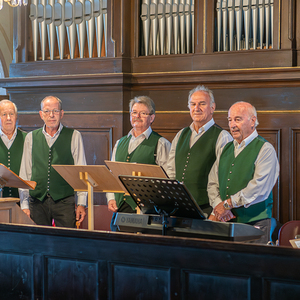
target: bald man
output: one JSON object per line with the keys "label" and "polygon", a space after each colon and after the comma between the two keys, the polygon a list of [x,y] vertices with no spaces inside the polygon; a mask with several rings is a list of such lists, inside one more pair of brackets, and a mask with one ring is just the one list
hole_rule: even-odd
{"label": "bald man", "polygon": [[274,147],[257,133],[256,128],[258,124],[256,109],[250,103],[244,102],[237,102],[229,108],[228,116],[229,128],[234,141],[227,144],[213,166],[209,175],[208,188],[208,194],[212,208],[213,206],[213,213],[210,217],[211,220],[227,222],[226,221],[245,223],[252,225],[262,230],[265,234],[258,240],[252,241],[256,243],[267,244],[270,239],[270,235],[272,211],[273,202],[272,191],[278,177],[279,171],[279,166],[277,156]]}

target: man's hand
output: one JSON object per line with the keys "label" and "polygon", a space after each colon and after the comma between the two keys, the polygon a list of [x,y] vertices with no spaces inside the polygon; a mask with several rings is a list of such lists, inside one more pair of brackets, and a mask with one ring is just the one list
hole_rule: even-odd
{"label": "man's hand", "polygon": [[236,218],[231,211],[232,210],[227,210],[227,213],[218,221],[225,222],[232,220],[230,219]]}
{"label": "man's hand", "polygon": [[113,212],[117,212],[118,208],[115,200],[109,200],[108,205],[108,210]]}
{"label": "man's hand", "polygon": [[23,211],[29,218],[30,216],[30,210],[28,209],[23,209]]}
{"label": "man's hand", "polygon": [[[226,210],[223,204],[223,202],[221,202],[215,207],[213,211],[216,217],[219,221],[225,222],[230,220],[236,217],[232,214],[231,210]],[[233,205],[231,203],[231,199],[228,199],[227,201],[229,205]]]}
{"label": "man's hand", "polygon": [[212,221],[219,221],[216,217],[216,216],[211,214],[208,219]]}
{"label": "man's hand", "polygon": [[83,221],[86,215],[85,207],[81,205],[78,205],[76,211],[76,221],[80,223]]}

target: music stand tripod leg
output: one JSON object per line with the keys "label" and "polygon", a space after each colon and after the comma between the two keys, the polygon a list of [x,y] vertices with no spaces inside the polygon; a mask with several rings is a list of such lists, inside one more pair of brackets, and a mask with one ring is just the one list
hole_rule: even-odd
{"label": "music stand tripod leg", "polygon": [[88,189],[88,230],[94,230],[94,207],[93,192],[93,188],[97,186],[99,186],[98,185],[94,179],[90,176],[88,172],[80,172],[80,179],[84,181],[87,185]]}

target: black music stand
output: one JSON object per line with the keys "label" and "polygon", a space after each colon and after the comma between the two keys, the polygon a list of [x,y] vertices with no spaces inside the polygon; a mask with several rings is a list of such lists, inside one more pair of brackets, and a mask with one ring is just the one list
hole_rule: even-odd
{"label": "black music stand", "polygon": [[161,216],[163,225],[162,234],[165,235],[166,233],[168,222],[168,218],[172,216],[177,217],[197,219],[206,219],[205,215],[185,186],[185,185],[176,180],[166,179],[168,178],[159,178],[136,176],[130,176],[120,175],[119,178],[131,196],[137,204],[143,214],[157,214]]}

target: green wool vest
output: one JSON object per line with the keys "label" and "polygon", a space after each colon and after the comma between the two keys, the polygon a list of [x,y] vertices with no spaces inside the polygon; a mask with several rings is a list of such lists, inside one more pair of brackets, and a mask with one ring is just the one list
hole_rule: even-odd
{"label": "green wool vest", "polygon": [[73,157],[71,151],[71,143],[74,130],[64,127],[63,128],[57,139],[50,149],[48,145],[41,128],[32,132],[32,173],[31,180],[37,182],[35,190],[30,191],[30,195],[42,201],[49,192],[54,201],[59,200],[74,194],[74,190],[59,174],[52,166],[53,164],[73,165],[74,163]]}
{"label": "green wool vest", "polygon": [[215,150],[217,140],[222,130],[219,126],[215,124],[206,131],[190,149],[189,143],[192,131],[191,131],[190,127],[184,128],[180,136],[177,144],[175,157],[176,179],[179,181],[184,183],[199,206],[208,205],[209,201],[207,191],[208,175],[216,159]]}
{"label": "green wool vest", "polygon": [[[116,152],[115,161],[126,162],[131,162],[147,164],[156,164],[156,150],[158,141],[161,137],[157,132],[152,131],[148,139],[144,139],[144,140],[130,155],[128,152],[128,148],[131,136],[127,137],[127,136],[122,137],[119,141]],[[129,196],[124,196],[124,194],[116,193],[115,196],[118,208],[122,205],[124,201],[134,210],[137,206],[133,199]]]}
{"label": "green wool vest", "polygon": [[[7,167],[12,171],[18,175],[19,175],[20,168],[23,151],[24,141],[27,134],[27,133],[22,131],[18,129],[16,137],[13,143],[10,148],[8,150],[0,137],[0,163],[1,163]],[[17,188],[4,187],[3,192],[3,197],[12,197],[19,198],[19,194]]]}
{"label": "green wool vest", "polygon": [[[253,178],[255,170],[255,162],[259,153],[259,152],[266,140],[259,136],[258,136],[235,158],[234,155],[234,146],[233,142],[228,143],[224,148],[220,158],[219,169],[219,184],[220,196],[223,201],[229,198],[230,196],[235,194],[239,191],[246,187],[249,182]],[[233,214],[237,217],[231,220],[234,222],[243,223],[248,223],[272,217],[272,204],[273,202],[272,191],[269,196],[265,201],[249,206],[248,208],[242,207],[232,209]]]}

